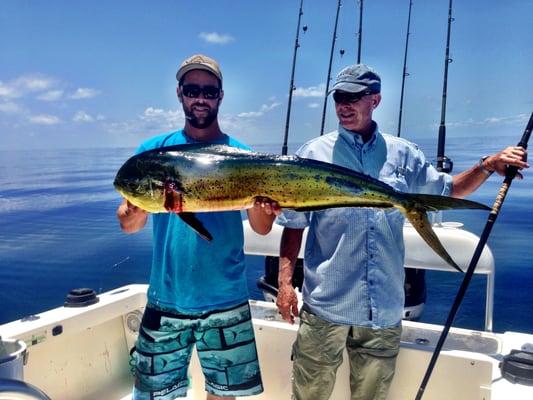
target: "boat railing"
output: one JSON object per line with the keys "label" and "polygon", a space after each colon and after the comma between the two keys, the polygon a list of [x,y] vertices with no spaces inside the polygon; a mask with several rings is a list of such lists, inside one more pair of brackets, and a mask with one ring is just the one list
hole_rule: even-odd
{"label": "boat railing", "polygon": [[[443,222],[432,226],[443,245],[459,266],[466,271],[479,240],[478,236],[464,229],[462,223],[452,222]],[[406,223],[403,230],[405,246],[405,268],[411,268],[459,273],[443,260],[428,246],[410,224]],[[283,227],[274,224],[270,233],[265,236],[259,235],[252,230],[247,220],[243,220],[243,225],[245,241],[244,246],[244,252],[248,255],[278,257],[280,240]],[[495,275],[495,264],[493,255],[489,247],[485,246],[475,271],[476,274],[486,275],[485,330],[491,332],[493,328],[493,310]],[[299,258],[303,258],[307,231],[305,229]]]}

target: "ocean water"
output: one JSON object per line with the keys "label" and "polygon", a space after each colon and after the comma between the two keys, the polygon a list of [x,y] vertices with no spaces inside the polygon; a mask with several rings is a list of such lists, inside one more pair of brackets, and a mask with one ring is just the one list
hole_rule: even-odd
{"label": "ocean water", "polygon": [[[0,324],[62,305],[69,291],[74,288],[88,287],[100,292],[131,283],[147,283],[151,260],[151,226],[131,236],[121,232],[114,214],[121,200],[111,184],[120,165],[132,154],[133,148],[28,151],[0,151]],[[494,322],[495,331],[512,330],[533,333],[533,317],[530,312],[533,301],[533,211],[530,203],[533,198],[533,175],[528,170],[523,181],[514,180],[488,243],[496,258],[496,280]],[[439,324],[444,322],[462,279],[459,273],[427,272],[428,299],[421,321]],[[514,143],[520,138],[501,138],[477,139],[447,139],[447,155],[455,162],[454,173],[460,172],[473,164],[482,155],[489,154]],[[454,325],[474,329],[483,328],[486,279],[475,275]],[[488,213],[476,211],[443,213],[443,221],[462,221],[467,229],[479,236]],[[262,299],[255,280],[263,273],[263,258],[247,256],[247,271],[249,290],[252,298]],[[471,199],[491,205],[503,179],[494,175]],[[422,139],[416,141],[430,159],[435,157],[436,140]],[[279,145],[254,147],[260,151],[279,153]],[[290,152],[298,146],[292,144]]]}

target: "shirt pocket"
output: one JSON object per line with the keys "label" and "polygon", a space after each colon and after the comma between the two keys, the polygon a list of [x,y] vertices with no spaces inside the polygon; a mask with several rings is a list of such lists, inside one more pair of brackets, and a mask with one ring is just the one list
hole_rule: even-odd
{"label": "shirt pocket", "polygon": [[387,168],[386,171],[382,171],[379,178],[381,181],[389,185],[395,189],[402,192],[407,192],[409,188],[407,180],[407,168],[400,166],[390,166],[390,168]]}

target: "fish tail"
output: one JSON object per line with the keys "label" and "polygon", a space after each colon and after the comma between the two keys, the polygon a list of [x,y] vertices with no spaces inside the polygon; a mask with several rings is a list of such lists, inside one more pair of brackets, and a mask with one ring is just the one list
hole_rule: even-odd
{"label": "fish tail", "polygon": [[443,246],[435,232],[432,228],[431,224],[428,219],[426,211],[419,208],[407,210],[405,213],[406,217],[422,238],[441,258],[454,268],[460,272],[464,272],[455,262]]}
{"label": "fish tail", "polygon": [[427,211],[456,210],[462,209],[485,210],[490,210],[490,207],[474,201],[443,196],[427,194],[404,194],[408,205],[403,211],[409,221],[424,240],[443,260],[460,272],[464,272],[455,262],[445,249],[432,227],[427,216]]}
{"label": "fish tail", "polygon": [[428,219],[427,214],[428,211],[435,211],[459,209],[471,209],[490,210],[490,207],[480,203],[468,200],[437,195],[419,194],[405,194],[410,204],[403,211],[407,218],[423,239],[441,258],[458,271],[464,272],[454,261],[445,249],[434,231]]}

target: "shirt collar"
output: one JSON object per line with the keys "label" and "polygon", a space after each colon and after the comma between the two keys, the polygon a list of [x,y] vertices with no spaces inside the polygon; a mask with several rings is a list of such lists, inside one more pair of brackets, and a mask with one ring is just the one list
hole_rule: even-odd
{"label": "shirt collar", "polygon": [[222,133],[221,135],[214,139],[210,141],[199,141],[187,135],[187,134],[183,128],[181,131],[180,131],[185,139],[187,145],[188,144],[198,144],[202,143],[221,144],[228,144],[229,142],[228,137],[226,134]]}
{"label": "shirt collar", "polygon": [[375,147],[376,143],[376,139],[378,135],[380,135],[378,124],[374,121],[372,121],[374,128],[371,138],[367,143],[364,143],[361,137],[361,135],[356,132],[348,130],[339,123],[338,130],[341,137],[349,143],[349,144],[359,148],[368,147],[366,148],[371,148]]}

